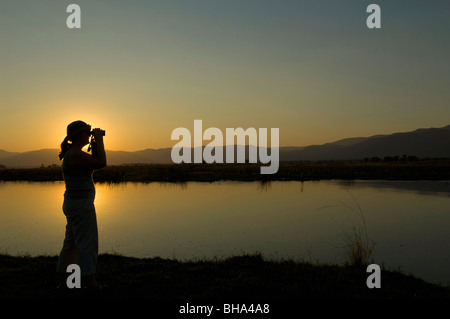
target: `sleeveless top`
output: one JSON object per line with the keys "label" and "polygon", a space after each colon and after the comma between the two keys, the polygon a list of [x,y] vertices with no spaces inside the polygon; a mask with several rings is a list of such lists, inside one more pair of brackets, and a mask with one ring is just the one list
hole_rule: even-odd
{"label": "sleeveless top", "polygon": [[63,160],[62,165],[62,171],[65,183],[66,189],[65,188],[64,198],[71,199],[77,199],[90,198],[93,200],[95,197],[95,188],[93,178],[93,169],[91,168],[70,164],[67,160],[71,153],[72,149],[69,149],[66,153]]}

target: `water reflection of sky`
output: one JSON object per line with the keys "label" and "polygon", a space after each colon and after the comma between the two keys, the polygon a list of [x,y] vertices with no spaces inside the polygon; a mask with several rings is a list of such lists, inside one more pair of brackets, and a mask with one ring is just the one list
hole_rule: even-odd
{"label": "water reflection of sky", "polygon": [[450,196],[450,181],[387,181],[383,180],[375,181],[368,181],[360,180],[358,181],[337,181],[338,184],[347,189],[350,190],[355,187],[361,188],[362,187],[366,187],[373,188],[379,190],[393,191],[406,192],[415,192],[421,195],[432,195],[434,196],[439,195],[446,196]]}
{"label": "water reflection of sky", "polygon": [[[375,241],[375,261],[393,269],[400,268],[430,281],[450,282],[450,235],[448,231],[450,199],[448,182],[422,181],[418,182],[355,181],[273,182],[268,183],[223,181],[211,183],[98,183],[96,202],[101,252],[115,252],[130,256],[188,259],[222,258],[237,254],[259,252],[270,258],[292,258],[315,262],[343,263],[346,259],[344,238],[353,228],[362,226],[361,211],[367,224],[369,237]],[[48,183],[1,182],[0,202],[2,207],[0,215],[0,251],[12,254],[28,253],[33,255],[58,253],[64,236],[65,219],[62,212],[64,184],[60,182]]]}

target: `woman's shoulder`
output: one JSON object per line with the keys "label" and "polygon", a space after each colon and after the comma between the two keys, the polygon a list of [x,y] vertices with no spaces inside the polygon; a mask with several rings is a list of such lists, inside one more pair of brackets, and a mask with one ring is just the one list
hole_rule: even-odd
{"label": "woman's shoulder", "polygon": [[86,153],[86,155],[90,155],[81,150],[73,148],[70,148],[65,155],[64,160],[65,162],[69,164],[73,164],[78,158],[83,157]]}
{"label": "woman's shoulder", "polygon": [[90,154],[80,149],[73,149],[70,153],[66,160],[69,165],[74,166],[80,166],[85,167],[91,169],[95,169],[100,168],[106,166],[104,165],[102,166],[100,162]]}
{"label": "woman's shoulder", "polygon": [[80,149],[74,148],[73,149],[69,149],[68,154],[70,158],[79,158],[81,157],[92,156],[88,153],[87,153]]}

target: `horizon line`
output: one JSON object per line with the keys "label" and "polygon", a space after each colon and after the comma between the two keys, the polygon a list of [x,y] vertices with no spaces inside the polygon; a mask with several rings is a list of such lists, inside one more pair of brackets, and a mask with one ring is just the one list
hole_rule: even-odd
{"label": "horizon line", "polygon": [[[148,150],[160,150],[178,148],[183,148],[181,147],[161,147],[157,148],[148,148],[131,151],[129,150],[119,150],[105,149],[105,151],[120,152],[136,152]],[[10,153],[17,153],[21,154],[24,153],[40,151],[47,150],[55,150],[59,151],[59,148],[43,148],[25,151],[11,151],[4,149],[0,148],[0,151],[4,151]],[[245,144],[247,145],[234,144],[232,145],[224,145],[220,146],[220,145],[208,146],[210,147],[217,147],[242,146],[246,146],[260,147],[260,146]],[[294,146],[290,145],[292,146],[283,146],[273,147],[276,148],[304,148],[308,146]],[[320,145],[318,144],[310,144],[312,145],[307,145],[309,146]],[[202,148],[206,147],[209,145],[202,145]],[[191,146],[190,148],[196,148],[192,146]],[[268,146],[267,148],[273,148],[269,146]],[[323,143],[326,144],[328,143]],[[322,145],[324,144],[319,144]],[[85,148],[84,146],[83,149]]]}
{"label": "horizon line", "polygon": [[[430,129],[450,129],[450,124],[445,126],[437,127],[433,126],[429,127],[420,127],[410,131],[406,131],[387,133],[381,133],[368,136],[359,136],[347,137],[332,141],[333,142],[327,142],[320,144],[312,144],[300,146],[295,146],[291,145],[285,146],[280,146],[277,148],[286,148],[291,147],[296,148],[296,147],[300,148],[304,148],[310,146],[315,146],[329,144],[348,139],[359,138],[368,138],[380,136],[387,136],[395,134],[400,134],[411,133],[419,130]],[[107,151],[124,152],[137,152],[147,150],[159,150],[163,149],[174,148],[169,146],[168,147],[150,148],[141,149],[132,151],[133,150],[116,150],[106,149]],[[23,151],[12,151],[1,148],[0,147],[0,151],[4,151],[10,153],[23,153],[36,151],[47,150],[53,150],[59,148],[43,148],[31,150]],[[244,145],[248,147],[248,144]],[[225,146],[231,146],[230,144]],[[205,144],[201,147],[206,146]],[[236,146],[236,144],[233,145]]]}

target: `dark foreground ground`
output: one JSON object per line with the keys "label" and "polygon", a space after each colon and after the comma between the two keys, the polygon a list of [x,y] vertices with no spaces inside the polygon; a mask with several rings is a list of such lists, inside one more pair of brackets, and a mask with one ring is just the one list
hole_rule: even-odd
{"label": "dark foreground ground", "polygon": [[83,289],[57,289],[55,271],[57,256],[42,256],[36,257],[0,255],[0,299],[135,299],[162,300],[167,299],[185,301],[212,299],[229,301],[242,300],[345,299],[450,299],[450,288],[430,284],[416,278],[396,272],[381,269],[381,288],[369,289],[365,283],[369,275],[364,267],[325,265],[313,265],[309,263],[290,261],[274,261],[266,260],[260,255],[243,255],[221,260],[183,262],[158,258],[140,259],[102,253],[99,257],[98,281],[108,286],[100,292],[90,292]]}

